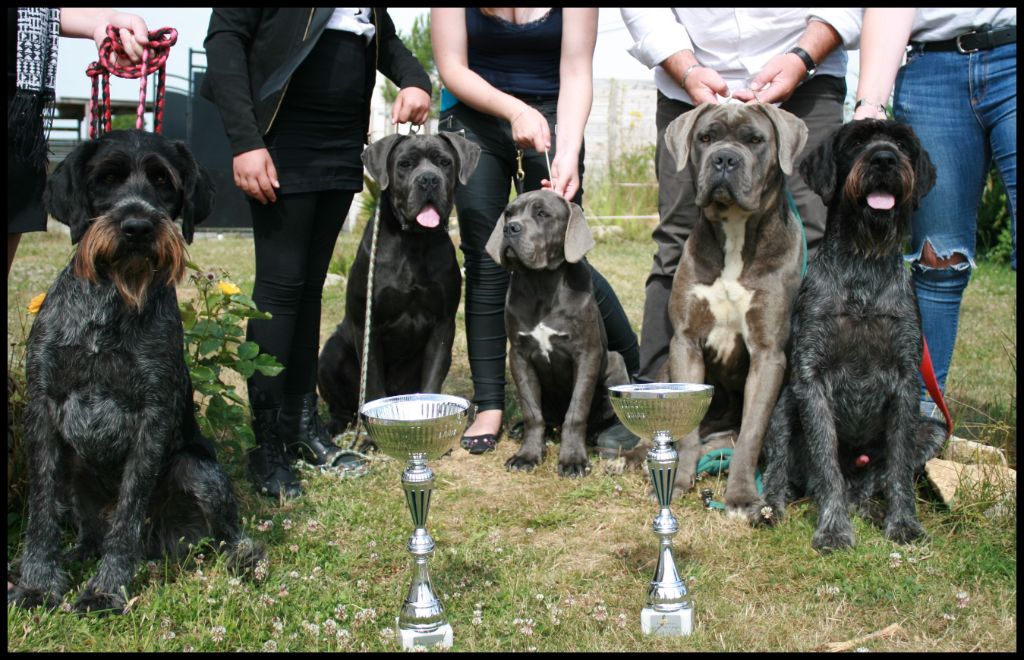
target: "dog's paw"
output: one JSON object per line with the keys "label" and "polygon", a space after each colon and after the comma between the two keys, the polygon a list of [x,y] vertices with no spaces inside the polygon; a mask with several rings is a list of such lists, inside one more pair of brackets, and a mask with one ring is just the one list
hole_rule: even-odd
{"label": "dog's paw", "polygon": [[103,615],[112,614],[122,614],[126,606],[126,600],[121,593],[105,593],[100,591],[92,585],[88,585],[76,600],[73,607],[79,613],[98,613]]}
{"label": "dog's paw", "polygon": [[8,606],[14,605],[24,609],[30,609],[42,605],[46,606],[50,610],[54,609],[62,602],[62,594],[54,590],[37,590],[25,588],[17,585],[8,590]]}
{"label": "dog's paw", "polygon": [[542,456],[531,454],[518,453],[506,461],[505,466],[508,471],[520,471],[529,472],[535,469],[541,462]]}
{"label": "dog's paw", "polygon": [[558,470],[559,475],[563,477],[576,478],[588,475],[591,471],[591,465],[585,457],[582,461],[573,460],[564,462],[561,460],[559,461]]}
{"label": "dog's paw", "polygon": [[919,539],[926,539],[927,535],[919,521],[913,518],[905,518],[887,522],[884,531],[885,537],[891,541],[903,544],[909,543]]}
{"label": "dog's paw", "polygon": [[726,504],[726,512],[728,517],[736,517],[746,520],[752,527],[765,526],[773,526],[778,523],[775,507],[771,506],[761,499],[757,499],[753,501],[739,504],[729,502],[727,497]]}
{"label": "dog's paw", "polygon": [[854,546],[854,536],[851,528],[844,529],[817,529],[812,537],[811,544],[813,548],[822,554],[827,554],[833,551],[846,549]]}
{"label": "dog's paw", "polygon": [[674,484],[673,499],[681,493],[686,493],[693,489],[696,477],[695,470],[683,470],[677,471]]}

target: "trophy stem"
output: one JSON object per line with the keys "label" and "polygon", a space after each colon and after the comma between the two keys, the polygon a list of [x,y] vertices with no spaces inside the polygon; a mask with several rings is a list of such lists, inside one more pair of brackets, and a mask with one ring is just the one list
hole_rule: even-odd
{"label": "trophy stem", "polygon": [[399,634],[404,650],[413,650],[416,646],[428,648],[435,645],[446,649],[452,645],[452,628],[445,620],[443,606],[433,590],[428,568],[428,560],[435,548],[434,541],[426,529],[426,525],[432,493],[434,488],[434,474],[426,464],[426,454],[416,453],[411,456],[402,475],[402,485],[415,529],[410,538],[407,548],[413,559],[413,577],[397,622]]}
{"label": "trophy stem", "polygon": [[653,531],[659,538],[659,559],[655,574],[650,584],[646,605],[640,614],[643,633],[659,635],[689,635],[692,631],[692,604],[687,597],[687,591],[676,567],[672,550],[672,537],[679,531],[679,526],[669,507],[673,492],[678,462],[678,453],[668,432],[659,430],[653,437],[653,447],[648,451],[647,463],[651,479],[660,509],[652,524]]}

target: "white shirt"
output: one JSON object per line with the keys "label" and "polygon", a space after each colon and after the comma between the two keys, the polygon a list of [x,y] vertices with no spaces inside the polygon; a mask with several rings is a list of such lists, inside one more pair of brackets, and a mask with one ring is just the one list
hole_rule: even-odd
{"label": "white shirt", "polygon": [[[681,50],[691,49],[700,64],[719,73],[732,91],[745,88],[771,58],[796,46],[810,20],[820,20],[832,26],[841,37],[845,48],[859,39],[863,9],[807,8],[667,8],[645,9],[621,8],[621,16],[635,43],[628,52],[647,67],[655,69],[655,82],[658,89],[668,97],[690,103],[694,102],[673,77],[659,65],[668,57]],[[847,57],[844,47],[839,47],[818,63],[816,75],[832,75],[842,78],[846,76]]]}
{"label": "white shirt", "polygon": [[1016,8],[918,8],[916,14],[911,33],[910,41],[941,41],[953,38],[987,23],[993,28],[1000,28],[1016,24]]}
{"label": "white shirt", "polygon": [[331,29],[351,32],[358,35],[365,35],[368,43],[372,40],[375,33],[375,27],[372,21],[372,8],[361,7],[359,8],[335,8],[333,13],[327,24],[325,29]]}

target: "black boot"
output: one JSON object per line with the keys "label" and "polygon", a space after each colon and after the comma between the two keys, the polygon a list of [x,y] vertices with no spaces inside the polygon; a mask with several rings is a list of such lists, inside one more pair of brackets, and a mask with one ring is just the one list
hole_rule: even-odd
{"label": "black boot", "polygon": [[317,396],[313,391],[297,399],[287,398],[281,413],[281,420],[288,435],[286,444],[289,457],[300,459],[317,466],[330,466],[342,449],[333,443],[331,434],[319,415],[317,404]]}
{"label": "black boot", "polygon": [[292,498],[301,494],[301,487],[299,481],[288,460],[281,427],[278,421],[278,408],[260,410],[253,410],[252,426],[257,446],[250,452],[248,461],[249,477],[257,492],[275,498]]}

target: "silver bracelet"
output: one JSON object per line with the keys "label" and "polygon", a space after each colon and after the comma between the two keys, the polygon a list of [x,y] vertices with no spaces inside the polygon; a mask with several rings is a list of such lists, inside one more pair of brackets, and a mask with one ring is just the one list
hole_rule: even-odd
{"label": "silver bracelet", "polygon": [[854,107],[854,113],[860,107],[864,105],[873,107],[879,111],[883,116],[889,117],[889,113],[888,113],[884,104],[879,103],[862,98],[857,100]]}
{"label": "silver bracelet", "polygon": [[694,63],[687,68],[682,78],[681,84],[684,88],[688,77],[694,69],[703,66],[698,63]]}

